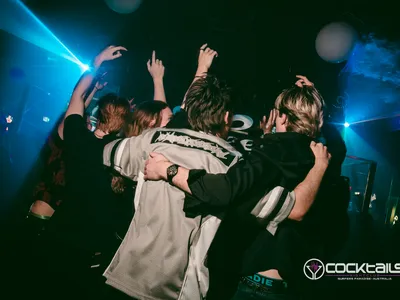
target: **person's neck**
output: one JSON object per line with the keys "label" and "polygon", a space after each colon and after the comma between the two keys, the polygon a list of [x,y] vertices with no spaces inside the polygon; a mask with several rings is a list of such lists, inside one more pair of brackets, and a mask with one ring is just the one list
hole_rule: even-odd
{"label": "person's neck", "polygon": [[96,138],[101,139],[105,136],[109,134],[99,129],[97,129],[94,131],[94,136],[95,134]]}

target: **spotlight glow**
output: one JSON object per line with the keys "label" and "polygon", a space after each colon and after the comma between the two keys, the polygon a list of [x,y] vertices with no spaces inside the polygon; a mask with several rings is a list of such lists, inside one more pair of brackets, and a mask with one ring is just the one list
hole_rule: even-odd
{"label": "spotlight glow", "polygon": [[46,25],[37,17],[19,0],[7,0],[2,1],[0,13],[0,29],[1,29],[26,41],[31,43],[56,55],[64,58],[80,66],[84,64],[74,55]]}
{"label": "spotlight glow", "polygon": [[43,122],[47,123],[50,122],[50,118],[49,118],[45,116],[43,118]]}
{"label": "spotlight glow", "polygon": [[90,68],[88,65],[82,64],[81,63],[80,67],[83,72],[85,72],[89,70]]}
{"label": "spotlight glow", "polygon": [[348,128],[350,125],[348,122],[345,122],[344,125],[344,127]]}

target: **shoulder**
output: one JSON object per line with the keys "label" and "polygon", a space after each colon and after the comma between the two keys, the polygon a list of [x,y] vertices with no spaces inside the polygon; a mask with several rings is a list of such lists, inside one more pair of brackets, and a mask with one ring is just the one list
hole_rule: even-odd
{"label": "shoulder", "polygon": [[78,133],[83,133],[88,131],[87,127],[86,126],[85,121],[82,116],[75,114],[74,114],[67,117],[64,122],[64,130],[63,128],[64,134],[64,140],[69,137],[74,137]]}
{"label": "shoulder", "polygon": [[65,125],[63,126],[69,126],[77,124],[81,125],[82,123],[84,126],[85,122],[82,116],[77,114],[72,114],[67,117],[64,122]]}

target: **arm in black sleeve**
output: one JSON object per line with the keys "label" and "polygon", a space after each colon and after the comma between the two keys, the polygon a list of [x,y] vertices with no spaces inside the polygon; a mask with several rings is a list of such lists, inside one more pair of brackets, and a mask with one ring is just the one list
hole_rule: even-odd
{"label": "arm in black sleeve", "polygon": [[246,160],[241,161],[235,165],[225,174],[208,174],[202,170],[193,170],[189,172],[188,185],[193,195],[187,195],[185,202],[185,211],[195,207],[204,206],[217,208],[221,208],[237,202],[245,200],[245,195],[251,188],[261,182],[264,187],[268,186],[276,177],[277,168],[263,152],[259,149],[254,149]]}

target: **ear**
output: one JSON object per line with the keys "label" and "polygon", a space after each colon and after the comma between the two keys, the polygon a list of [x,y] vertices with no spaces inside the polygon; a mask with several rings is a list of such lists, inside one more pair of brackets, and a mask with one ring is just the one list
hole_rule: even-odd
{"label": "ear", "polygon": [[277,124],[279,121],[279,125],[286,125],[288,120],[287,115],[283,113],[279,113],[277,118],[276,119]]}
{"label": "ear", "polygon": [[230,124],[231,116],[230,112],[226,112],[225,117],[224,115],[224,120],[225,124],[228,124],[226,125]]}

